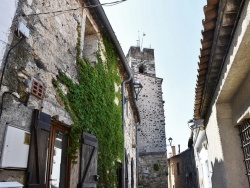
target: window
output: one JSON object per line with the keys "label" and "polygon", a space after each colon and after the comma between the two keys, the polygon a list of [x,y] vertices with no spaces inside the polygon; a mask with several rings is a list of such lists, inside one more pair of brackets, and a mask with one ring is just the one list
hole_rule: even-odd
{"label": "window", "polygon": [[174,175],[174,165],[172,164],[171,163],[172,175]]}
{"label": "window", "polygon": [[83,49],[82,53],[83,57],[88,59],[90,63],[91,62],[95,62],[97,61],[96,54],[97,50],[98,52],[99,46],[99,39],[97,33],[98,33],[95,28],[91,21],[91,17],[90,19],[87,15],[86,20],[85,27],[84,40]]}
{"label": "window", "polygon": [[144,74],[145,72],[145,66],[143,64],[139,66],[139,73],[140,73]]}
{"label": "window", "polygon": [[[244,158],[245,163],[246,167],[247,174],[246,174],[248,178],[248,182],[250,182],[250,158],[249,154],[250,148],[250,138],[249,140],[250,134],[250,119],[246,119],[248,120],[244,120],[243,125],[240,125],[239,128],[240,135],[242,146],[242,147]],[[249,184],[250,186],[250,183]]]}
{"label": "window", "polygon": [[67,174],[66,176],[67,170],[67,156],[66,151],[68,143],[68,139],[67,128],[56,123],[51,123],[50,139],[49,152],[48,169],[49,169],[47,177],[48,177],[49,183],[49,187],[54,188],[65,188],[67,183],[66,184],[66,180]]}
{"label": "window", "polygon": [[34,115],[33,122],[31,128],[31,138],[27,171],[28,176],[27,181],[27,187],[61,188],[65,188],[68,187],[69,167],[68,159],[66,154],[66,150],[68,145],[68,141],[67,128],[59,123],[51,122],[51,118],[49,115],[42,112],[38,110],[34,110]]}
{"label": "window", "polygon": [[143,65],[140,65],[139,69],[139,73],[143,73],[142,74],[144,73],[144,69]]}
{"label": "window", "polygon": [[180,175],[179,163],[177,163],[177,175]]}

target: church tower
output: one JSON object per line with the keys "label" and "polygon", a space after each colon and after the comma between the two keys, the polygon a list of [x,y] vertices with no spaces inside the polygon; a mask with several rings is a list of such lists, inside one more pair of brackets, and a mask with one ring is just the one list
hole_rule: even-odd
{"label": "church tower", "polygon": [[165,125],[164,106],[164,102],[162,96],[162,83],[163,79],[156,77],[155,66],[154,53],[154,49],[150,49],[144,48],[141,52],[140,47],[130,47],[127,57],[130,66],[134,73],[135,80],[141,83],[143,87],[138,97],[137,104],[139,110],[141,122],[137,129],[137,138],[138,142],[137,147],[137,151],[139,158],[138,165],[139,181],[139,185],[144,185],[152,188],[167,187],[167,161],[166,146]]}

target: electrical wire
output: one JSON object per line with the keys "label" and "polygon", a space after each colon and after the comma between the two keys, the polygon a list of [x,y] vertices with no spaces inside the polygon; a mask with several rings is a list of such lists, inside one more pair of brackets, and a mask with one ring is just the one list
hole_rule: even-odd
{"label": "electrical wire", "polygon": [[8,59],[11,51],[17,46],[19,45],[24,38],[23,36],[18,42],[11,47],[10,48],[6,56],[4,64],[2,73],[0,83],[0,89],[1,91],[2,83],[3,79],[6,67],[7,63],[8,63]]}
{"label": "electrical wire", "polygon": [[5,92],[2,94],[2,98],[1,101],[2,99],[0,110],[0,119],[1,119],[3,108],[3,102],[4,98],[7,94],[12,96],[20,102],[18,97],[12,93],[10,92]]}
{"label": "electrical wire", "polygon": [[[3,68],[3,69],[0,82],[0,91],[1,89],[2,83],[5,71],[8,61],[9,56],[11,51],[21,43],[21,42],[24,38],[23,36],[18,42],[11,47],[10,48],[6,56],[5,61]],[[2,98],[0,112],[0,118],[1,118],[3,107],[3,100],[5,95],[8,94],[12,95],[13,96],[17,99],[19,100],[19,98],[10,92],[5,92],[2,94]]]}
{"label": "electrical wire", "polygon": [[63,13],[77,10],[81,9],[90,8],[94,8],[100,6],[113,6],[124,2],[127,0],[119,0],[121,1],[116,1],[108,3],[105,3],[94,5],[85,6],[81,7],[68,9],[62,10],[53,11],[49,12],[37,13],[26,15],[22,15],[25,17],[33,16],[42,15],[50,14],[55,13]]}

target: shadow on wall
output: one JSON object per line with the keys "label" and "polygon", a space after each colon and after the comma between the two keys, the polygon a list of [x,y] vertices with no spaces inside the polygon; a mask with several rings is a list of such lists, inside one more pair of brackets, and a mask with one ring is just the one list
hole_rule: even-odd
{"label": "shadow on wall", "polygon": [[211,163],[212,168],[210,174],[213,174],[211,175],[212,187],[215,188],[222,188],[227,187],[226,178],[224,173],[225,171],[224,161],[220,160],[219,162],[217,158],[214,163],[214,164]]}

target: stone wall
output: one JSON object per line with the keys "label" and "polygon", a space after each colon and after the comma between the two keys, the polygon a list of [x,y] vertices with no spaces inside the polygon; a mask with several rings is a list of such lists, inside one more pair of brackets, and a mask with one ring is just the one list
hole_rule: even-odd
{"label": "stone wall", "polygon": [[141,74],[135,74],[135,78],[142,84],[143,88],[138,97],[138,101],[137,102],[141,118],[141,122],[138,128],[139,140],[139,152],[145,153],[150,152],[166,152],[165,126],[165,122],[164,111],[163,106],[164,102],[162,99],[162,89],[161,85],[162,83],[162,79]]}
{"label": "stone wall", "polygon": [[155,76],[155,70],[154,53],[154,49],[150,49],[144,48],[142,52],[140,49],[140,47],[130,47],[127,57],[129,61],[130,66],[134,72],[135,73],[141,73],[146,74],[150,76]]}
{"label": "stone wall", "polygon": [[[130,104],[129,100],[128,99],[124,106],[124,122],[125,120],[124,129],[124,146],[127,154],[128,162],[128,167],[127,165],[128,173],[128,187],[132,187],[132,178],[134,182],[134,187],[136,187],[137,174],[136,170],[137,164],[137,159],[136,161],[137,156],[136,149],[136,124],[133,117],[133,111]],[[131,169],[131,164],[133,160],[133,169]],[[132,176],[131,176],[133,173],[133,179]],[[125,94],[128,95],[128,94],[129,93]]]}
{"label": "stone wall", "polygon": [[139,167],[140,165],[139,172],[139,180],[138,185],[139,187],[154,188],[167,188],[167,174],[168,176],[167,169],[167,155],[163,153],[162,154],[158,153],[159,154],[153,153],[155,154],[144,155],[140,154],[139,157]]}
{"label": "stone wall", "polygon": [[[37,0],[21,0],[15,2],[17,7],[17,11],[10,28],[11,32],[9,33],[8,38],[13,38],[12,45],[18,42],[19,39],[12,34],[16,28],[18,19],[23,19],[30,31],[30,35],[28,39],[24,39],[11,53],[8,59],[8,65],[4,77],[1,93],[8,91],[15,94],[19,99],[10,94],[3,97],[3,109],[0,126],[0,153],[2,150],[2,145],[4,138],[6,126],[10,125],[30,131],[31,122],[33,109],[38,109],[50,115],[60,121],[70,126],[72,122],[70,117],[59,98],[52,84],[52,79],[56,77],[60,68],[63,71],[76,82],[77,80],[77,75],[75,59],[76,59],[76,45],[78,33],[76,29],[79,21],[84,28],[86,17],[92,18],[87,12],[80,9],[75,11],[66,12],[62,14],[48,13],[50,14],[40,14],[40,13],[58,10],[75,8],[81,6],[77,0],[66,0],[60,1],[52,0],[45,2]],[[0,181],[18,181],[24,184],[25,178],[25,169],[13,170],[5,169],[0,172]],[[32,84],[34,79],[41,83],[45,89],[44,96],[40,99],[30,93]],[[75,181],[77,184],[78,174],[72,173],[71,179],[72,187],[76,187]],[[2,62],[2,66],[5,61],[8,48],[7,47]],[[78,169],[78,165],[73,165],[71,170]],[[86,31],[83,28],[82,32]]]}
{"label": "stone wall", "polygon": [[[30,31],[30,36],[22,41],[11,53],[8,60],[8,64],[1,89],[1,96],[5,90],[15,94],[19,99],[10,94],[3,97],[3,110],[0,125],[0,157],[1,155],[2,147],[6,126],[10,124],[23,129],[30,131],[30,129],[33,109],[38,109],[49,115],[56,120],[69,126],[73,123],[54,87],[52,81],[58,74],[58,70],[61,70],[77,84],[76,55],[76,47],[78,34],[77,29],[78,23],[82,25],[81,32],[82,39],[81,44],[82,54],[84,58],[89,58],[91,62],[96,60],[95,56],[101,41],[101,31],[90,13],[87,9],[78,8],[83,6],[83,1],[73,0],[51,0],[47,1],[33,0],[3,1],[7,8],[11,7],[11,12],[5,16],[11,19],[5,27],[0,27],[1,33],[9,31],[7,36],[0,34],[1,38],[4,42],[0,41],[0,58],[2,65],[5,60],[8,49],[8,45],[2,45],[8,42],[13,45],[20,40],[13,35],[14,30],[17,26],[17,19],[22,18]],[[135,124],[131,108],[129,107],[128,117],[126,121],[125,145],[129,155],[129,161],[136,158],[136,153],[132,143],[135,145]],[[25,184],[25,169],[12,170],[3,168],[0,172],[0,181],[18,181]],[[41,99],[31,94],[31,88],[33,80],[37,80],[45,89],[44,95]],[[71,168],[70,187],[77,187],[79,165],[71,163]],[[49,13],[55,11],[66,10],[67,9],[77,9],[73,11],[65,11],[54,13]],[[134,164],[134,180],[136,176],[135,170],[136,164]],[[16,12],[15,17],[13,18],[15,10]]]}
{"label": "stone wall", "polygon": [[197,176],[195,163],[194,156],[194,152],[193,148],[189,148],[181,153],[169,158],[168,161],[168,187],[171,188],[175,187],[176,188],[182,188],[187,187],[198,188],[198,183],[197,185],[198,178]]}
{"label": "stone wall", "polygon": [[[137,105],[139,110],[140,116],[140,123],[137,127],[138,144],[137,145],[139,160],[138,164],[139,168],[139,187],[147,187],[154,188],[167,187],[167,178],[166,174],[167,172],[166,149],[165,125],[164,106],[164,102],[162,98],[162,79],[155,77],[155,72],[154,49],[143,49],[141,52],[140,47],[130,47],[127,57],[132,70],[134,71],[134,79],[140,83],[143,87],[140,93],[137,98]],[[154,170],[154,165],[159,165],[160,169],[158,170]]]}

